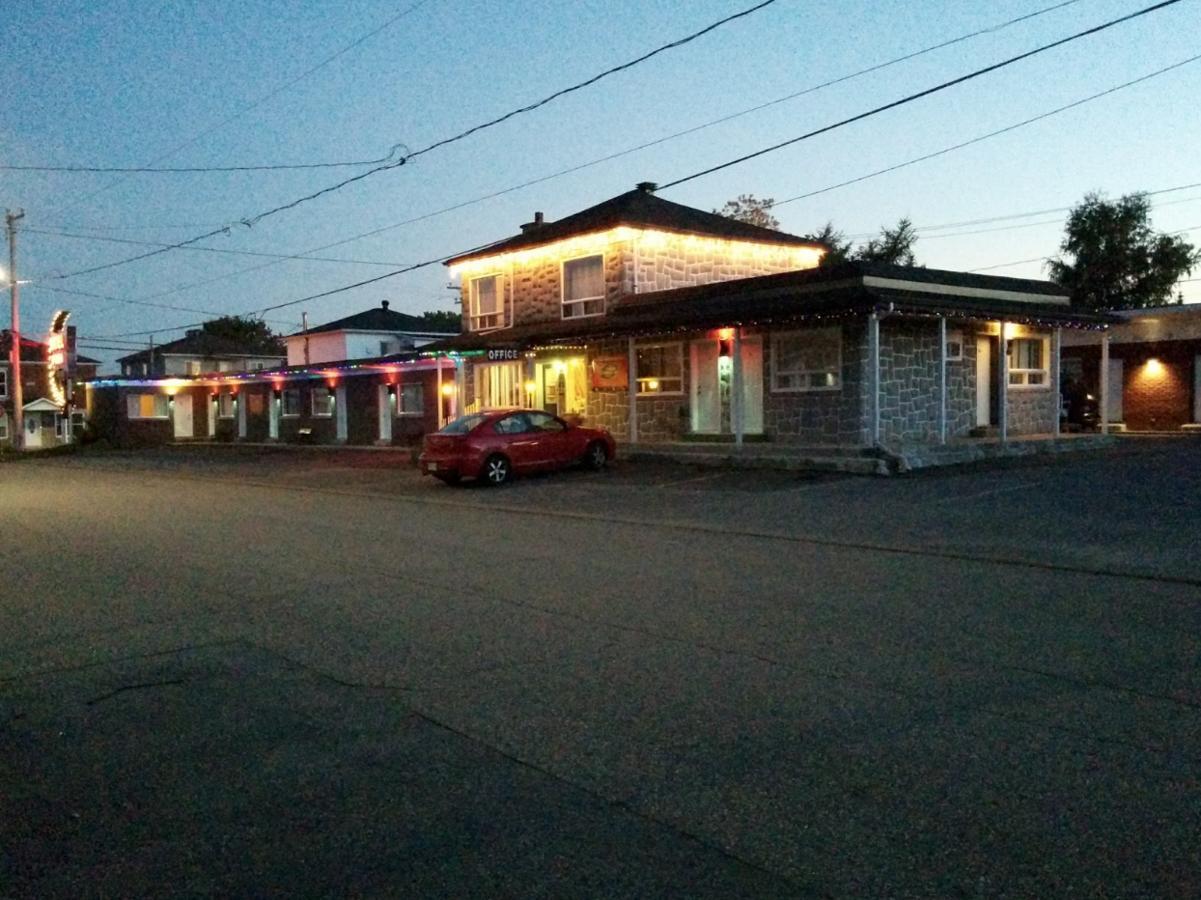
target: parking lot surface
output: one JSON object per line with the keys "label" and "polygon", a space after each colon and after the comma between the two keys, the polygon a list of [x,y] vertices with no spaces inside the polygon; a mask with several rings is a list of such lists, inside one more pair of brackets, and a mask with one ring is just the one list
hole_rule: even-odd
{"label": "parking lot surface", "polygon": [[883,479],[716,471],[647,463],[527,478],[502,489],[450,488],[416,474],[404,453],[213,447],[83,455],[0,464],[0,897],[221,895],[358,896],[894,896],[899,897],[1198,896],[1201,882],[1201,440],[1125,440],[1114,449]]}

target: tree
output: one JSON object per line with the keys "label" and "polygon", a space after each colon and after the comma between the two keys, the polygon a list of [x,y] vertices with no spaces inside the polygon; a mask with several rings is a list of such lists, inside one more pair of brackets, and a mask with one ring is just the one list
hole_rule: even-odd
{"label": "tree", "polygon": [[1161,305],[1170,301],[1174,285],[1201,261],[1201,253],[1180,237],[1154,231],[1149,222],[1150,203],[1144,193],[1129,194],[1111,202],[1098,193],[1090,193],[1069,213],[1060,250],[1063,255],[1049,261],[1050,278],[1070,290],[1073,305],[1094,309],[1127,309]]}
{"label": "tree", "polygon": [[849,260],[852,249],[852,243],[841,230],[836,229],[832,221],[828,221],[818,232],[808,236],[808,239],[825,245],[829,249],[822,257],[820,265],[826,267],[838,265]]}
{"label": "tree", "polygon": [[769,211],[774,204],[774,198],[757,199],[753,194],[741,194],[736,199],[728,201],[721,209],[713,210],[714,213],[742,222],[769,229],[778,230],[780,226],[779,220]]}
{"label": "tree", "polygon": [[460,313],[451,311],[424,311],[418,318],[422,326],[432,332],[443,332],[458,333],[462,328],[462,318]]}
{"label": "tree", "polygon": [[263,321],[242,316],[224,316],[204,322],[201,329],[204,335],[235,343],[249,351],[262,351],[274,354],[284,352],[282,341]]}
{"label": "tree", "polygon": [[871,239],[853,254],[852,258],[859,261],[884,263],[911,267],[917,265],[913,247],[917,240],[917,233],[910,219],[902,217],[894,228],[882,227],[879,236]]}

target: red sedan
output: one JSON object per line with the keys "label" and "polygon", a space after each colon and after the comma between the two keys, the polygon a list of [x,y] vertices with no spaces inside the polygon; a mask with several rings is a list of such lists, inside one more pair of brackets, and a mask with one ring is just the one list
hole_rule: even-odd
{"label": "red sedan", "polygon": [[436,433],[425,437],[423,451],[419,458],[422,473],[434,476],[448,483],[454,483],[463,478],[479,478],[491,485],[505,484],[516,474],[564,467],[581,462],[594,470],[603,468],[616,454],[615,441],[606,429],[587,428],[570,424],[543,411],[523,409],[503,409],[461,416]]}

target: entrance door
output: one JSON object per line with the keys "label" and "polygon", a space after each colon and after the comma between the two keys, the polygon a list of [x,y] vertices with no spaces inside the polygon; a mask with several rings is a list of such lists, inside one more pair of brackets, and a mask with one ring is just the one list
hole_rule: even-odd
{"label": "entrance door", "polygon": [[719,368],[720,345],[716,340],[702,340],[691,343],[691,428],[694,433],[715,434],[720,432],[721,420],[721,406]]}
{"label": "entrance door", "polygon": [[173,405],[174,435],[176,439],[193,437],[193,399],[191,394],[182,393],[175,396]]}
{"label": "entrance door", "polygon": [[758,337],[743,338],[741,345],[741,372],[743,387],[742,396],[743,408],[743,434],[763,434],[763,350],[762,339]]}
{"label": "entrance door", "polygon": [[1123,406],[1123,360],[1110,357],[1109,363],[1107,393],[1107,421],[1111,423],[1118,423],[1123,422],[1124,411]]}
{"label": "entrance door", "polygon": [[987,337],[978,337],[976,343],[976,391],[977,395],[976,412],[976,426],[991,426],[991,397],[993,380],[991,374],[992,340]]}

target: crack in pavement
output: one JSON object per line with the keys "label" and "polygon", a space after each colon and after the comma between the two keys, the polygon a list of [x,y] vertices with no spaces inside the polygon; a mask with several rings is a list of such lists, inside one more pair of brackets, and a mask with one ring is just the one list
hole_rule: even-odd
{"label": "crack in pavement", "polygon": [[181,685],[187,683],[185,679],[168,679],[159,681],[122,685],[109,692],[85,701],[85,705],[92,706],[113,698],[126,692],[152,689],[159,687]]}

